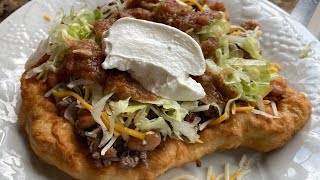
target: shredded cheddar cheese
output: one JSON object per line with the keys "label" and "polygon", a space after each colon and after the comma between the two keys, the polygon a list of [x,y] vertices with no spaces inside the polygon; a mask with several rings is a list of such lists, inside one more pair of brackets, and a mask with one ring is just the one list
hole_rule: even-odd
{"label": "shredded cheddar cheese", "polygon": [[[70,91],[62,91],[52,90],[52,94],[53,94],[58,97],[72,96],[73,97],[77,99],[81,104],[84,107],[90,111],[92,110],[92,106],[85,101],[82,97],[75,93]],[[115,124],[115,129],[114,133],[116,136],[120,136],[120,134],[118,131],[132,136],[140,139],[143,140],[145,139],[145,133],[139,132],[125,127],[118,124]],[[101,115],[103,122],[109,129],[110,127],[110,122],[106,113],[102,111]]]}
{"label": "shredded cheddar cheese", "polygon": [[274,67],[278,69],[279,70],[281,70],[281,66],[278,64],[274,64]]}
{"label": "shredded cheddar cheese", "polygon": [[197,7],[200,11],[204,11],[203,7],[196,1],[198,0],[181,0],[182,2],[187,3],[188,2],[195,5],[196,7],[197,5]]}
{"label": "shredded cheddar cheese", "polygon": [[196,142],[202,144],[204,143],[202,140],[198,139],[197,138]]}
{"label": "shredded cheddar cheese", "polygon": [[246,106],[248,107],[236,107],[236,112],[242,112],[251,111],[255,108],[251,106]]}
{"label": "shredded cheddar cheese", "polygon": [[235,172],[230,176],[230,180],[236,180],[236,178],[241,174],[239,173],[241,172],[237,171]]}
{"label": "shredded cheddar cheese", "polygon": [[36,79],[38,80],[42,78],[46,73],[48,71],[43,71],[37,75]]}
{"label": "shredded cheddar cheese", "polygon": [[241,30],[235,30],[237,31],[233,31],[230,35],[235,36],[240,36],[241,32]]}
{"label": "shredded cheddar cheese", "polygon": [[225,164],[224,169],[224,176],[225,180],[230,180],[230,174],[229,176],[230,170],[230,166],[227,162],[227,164]]}
{"label": "shredded cheddar cheese", "polygon": [[277,71],[281,70],[281,66],[278,64],[274,64],[274,66],[269,68],[269,71],[272,72],[279,72]]}
{"label": "shredded cheddar cheese", "polygon": [[271,67],[267,70],[269,70],[269,72],[278,72],[279,70],[275,67]]}
{"label": "shredded cheddar cheese", "polygon": [[207,173],[206,180],[210,180],[212,175],[213,167],[211,166],[209,166],[207,170]]}
{"label": "shredded cheddar cheese", "polygon": [[224,113],[224,114],[215,120],[210,123],[209,126],[213,126],[219,124],[228,118],[228,114],[226,113]]}
{"label": "shredded cheddar cheese", "polygon": [[234,114],[236,113],[236,106],[235,102],[233,102],[231,110],[231,113]]}
{"label": "shredded cheddar cheese", "polygon": [[85,91],[84,100],[87,102],[89,98],[89,94],[90,94],[88,85],[85,85]]}
{"label": "shredded cheddar cheese", "polygon": [[92,110],[92,106],[86,102],[83,98],[76,93],[71,91],[62,91],[52,90],[52,93],[54,96],[61,97],[71,96],[77,99],[81,104],[81,105],[90,111]]}
{"label": "shredded cheddar cheese", "polygon": [[[263,100],[263,104],[266,105],[270,104],[272,102],[269,100]],[[257,104],[255,102],[251,102],[250,101],[249,106],[252,106],[257,107]]]}
{"label": "shredded cheddar cheese", "polygon": [[51,18],[47,15],[45,15],[44,18],[45,20],[50,21],[51,21]]}
{"label": "shredded cheddar cheese", "polygon": [[[115,124],[114,127],[115,130],[119,131],[132,136],[138,138],[142,140],[144,140],[146,135],[144,135],[146,134],[138,131],[136,131],[131,129],[120,125],[119,124]],[[102,112],[102,119],[104,123],[105,123],[107,127],[110,127],[110,123],[107,116],[106,112]]]}
{"label": "shredded cheddar cheese", "polygon": [[267,100],[263,100],[263,104],[268,105],[266,104],[270,104],[271,101]]}

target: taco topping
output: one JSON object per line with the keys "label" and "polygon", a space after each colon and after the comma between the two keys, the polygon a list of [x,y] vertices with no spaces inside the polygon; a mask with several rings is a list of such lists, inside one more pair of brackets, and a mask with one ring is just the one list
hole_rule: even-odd
{"label": "taco topping", "polygon": [[[28,72],[26,78],[35,78],[47,85],[48,91],[44,96],[48,98],[53,97],[61,115],[73,125],[75,130],[88,145],[88,149],[98,168],[108,166],[113,163],[118,163],[121,168],[136,167],[140,162],[148,166],[147,153],[161,147],[163,142],[170,138],[190,143],[204,143],[199,135],[201,131],[228,121],[229,117],[242,112],[249,112],[270,118],[278,118],[282,115],[277,112],[277,101],[281,100],[285,84],[278,77],[277,73],[281,67],[263,58],[258,39],[261,33],[258,23],[246,22],[241,26],[231,25],[229,16],[222,3],[190,0],[131,0],[125,1],[115,0],[110,3],[91,11],[85,7],[77,11],[72,9],[69,15],[64,15],[51,31],[48,39],[41,42],[36,52],[32,55],[27,63]],[[271,106],[273,114],[266,113],[266,106]]]}

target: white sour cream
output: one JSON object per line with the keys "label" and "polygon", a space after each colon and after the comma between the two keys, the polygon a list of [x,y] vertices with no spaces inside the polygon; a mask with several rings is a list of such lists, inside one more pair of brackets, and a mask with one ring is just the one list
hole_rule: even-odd
{"label": "white sour cream", "polygon": [[111,69],[116,68],[122,71],[128,71],[133,78],[139,82],[146,89],[161,97],[173,100],[182,101],[192,101],[204,98],[205,94],[203,87],[188,75],[198,76],[203,74],[205,70],[205,61],[200,47],[195,40],[185,33],[173,27],[158,23],[130,18],[122,18],[115,22],[111,28],[104,34],[103,43],[105,52],[107,56],[102,65],[103,69]]}

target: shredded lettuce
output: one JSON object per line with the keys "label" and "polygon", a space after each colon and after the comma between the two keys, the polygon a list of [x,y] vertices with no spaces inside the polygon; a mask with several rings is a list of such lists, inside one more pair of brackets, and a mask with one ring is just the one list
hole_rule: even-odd
{"label": "shredded lettuce", "polygon": [[86,7],[85,7],[77,11],[73,8],[71,9],[70,14],[69,16],[63,16],[62,21],[60,27],[61,28],[66,30],[70,36],[78,40],[95,38],[94,35],[91,30],[92,26],[91,24],[96,20],[102,18],[102,14],[101,13],[98,9],[94,10],[90,10]]}
{"label": "shredded lettuce", "polygon": [[[188,113],[188,110],[184,108],[182,108],[180,104],[176,101],[172,100],[163,99],[162,98],[161,103],[155,105],[157,106],[156,108],[159,112],[160,114],[166,118],[171,120],[174,121],[182,122],[185,117]],[[186,106],[186,105],[187,104],[183,105]]]}
{"label": "shredded lettuce", "polygon": [[26,69],[30,68],[32,66],[36,65],[43,56],[47,53],[47,49],[48,49],[50,44],[49,39],[44,39],[43,41],[42,39],[36,50],[29,58],[26,63],[25,66]]}
{"label": "shredded lettuce", "polygon": [[[107,104],[110,108],[112,112],[109,118],[114,118],[116,121],[121,119],[126,121],[122,123],[127,127],[132,123],[136,126],[137,130],[144,131],[144,132],[148,131],[157,130],[164,136],[168,136],[172,138],[177,138],[183,140],[188,139],[188,142],[194,142],[200,137],[197,133],[197,127],[198,123],[191,123],[184,121],[185,116],[191,111],[195,110],[197,111],[206,110],[210,107],[206,106],[198,106],[198,101],[192,102],[179,102],[171,100],[163,99],[153,104],[151,103],[143,103],[134,101],[130,101],[129,98],[125,100],[115,101],[108,101]],[[156,118],[148,119],[153,117],[148,117],[148,116],[152,110],[157,116]]]}
{"label": "shredded lettuce", "polygon": [[181,137],[181,135],[183,135],[188,138],[191,143],[193,143],[197,140],[198,140],[200,136],[197,133],[198,129],[197,128],[194,124],[191,123],[186,121],[181,121],[183,122],[171,122],[171,124],[175,133],[175,135],[177,135],[179,139],[183,139]]}
{"label": "shredded lettuce", "polygon": [[130,103],[127,108],[124,112],[127,113],[134,113],[139,110],[143,109],[147,107],[147,105],[145,104],[134,102],[130,102]]}
{"label": "shredded lettuce", "polygon": [[129,104],[129,100],[130,98],[125,99],[127,100],[112,101],[109,103],[109,107],[110,106],[112,111],[113,111],[112,115],[115,116],[119,115],[121,113],[125,112],[127,109]]}
{"label": "shredded lettuce", "polygon": [[48,53],[50,57],[49,61],[53,61],[55,65],[61,61],[67,48],[69,47],[70,41],[77,40],[90,39],[97,40],[92,30],[92,23],[96,20],[102,18],[102,13],[98,10],[90,10],[86,7],[84,7],[78,11],[72,8],[69,15],[63,15],[61,23],[57,24],[54,28],[49,35],[50,42],[51,44]]}
{"label": "shredded lettuce", "polygon": [[200,41],[203,41],[211,37],[220,37],[228,33],[229,33],[231,27],[230,23],[226,20],[225,15],[222,11],[221,13],[222,15],[220,19],[214,19],[211,21],[209,25],[203,26],[199,32],[196,33],[200,35]]}
{"label": "shredded lettuce", "polygon": [[250,54],[250,56],[256,59],[261,59],[262,57],[260,49],[260,44],[258,40],[259,39],[254,38],[250,36],[246,37],[242,44],[239,46],[242,48]]}
{"label": "shredded lettuce", "polygon": [[91,97],[92,105],[95,105],[103,96],[103,88],[100,84],[96,83],[93,83],[95,84],[91,84],[90,83],[89,88],[91,91],[92,96]]}
{"label": "shredded lettuce", "polygon": [[28,78],[29,78],[41,72],[46,71],[54,71],[59,64],[62,60],[64,56],[67,49],[72,45],[73,41],[78,40],[88,39],[97,40],[92,30],[92,25],[91,25],[94,21],[102,18],[102,14],[99,9],[93,10],[89,10],[86,6],[77,11],[72,8],[69,15],[64,15],[62,11],[60,12],[62,17],[60,21],[51,29],[48,39],[40,44],[39,49],[30,60],[29,64],[34,65],[34,61],[38,61],[44,54],[48,54],[50,56],[48,61],[43,65],[39,66],[28,72]]}
{"label": "shredded lettuce", "polygon": [[121,0],[107,0],[109,1],[105,2],[105,5],[101,7],[101,10],[103,18],[105,19],[107,18],[115,12],[120,10],[124,9],[125,5]]}
{"label": "shredded lettuce", "polygon": [[[110,133],[107,128],[103,122],[101,118],[101,112],[105,111],[104,110],[105,105],[107,101],[113,94],[109,94],[105,96],[95,104],[92,107],[91,114],[94,120],[100,125],[102,129],[103,135],[102,139],[99,145],[99,148],[103,147],[112,137],[114,135]],[[113,131],[112,129],[111,131]]]}
{"label": "shredded lettuce", "polygon": [[146,119],[148,118],[137,119],[137,123],[135,123],[135,126],[139,128],[140,130],[145,131],[155,130],[159,130],[160,132],[163,136],[167,136],[167,135],[171,136],[172,132],[171,129],[167,123],[163,118],[164,117],[160,117],[150,120]]}
{"label": "shredded lettuce", "polygon": [[314,41],[312,42],[309,43],[309,44],[302,48],[301,52],[299,53],[299,57],[302,59],[307,58],[310,54],[315,43]]}
{"label": "shredded lettuce", "polygon": [[[278,77],[278,73],[269,71],[275,65],[263,58],[260,48],[261,48],[258,39],[262,33],[258,27],[253,31],[245,31],[241,28],[237,29],[242,32],[241,36],[239,35],[236,36],[229,33],[230,29],[221,36],[219,38],[219,48],[215,52],[215,63],[211,60],[207,60],[207,69],[216,74],[223,74],[226,84],[234,88],[241,95],[240,99],[245,101],[256,102],[267,95],[271,91],[270,82]],[[208,27],[204,27],[200,32],[205,32]],[[211,37],[215,37],[215,35],[210,34]]]}

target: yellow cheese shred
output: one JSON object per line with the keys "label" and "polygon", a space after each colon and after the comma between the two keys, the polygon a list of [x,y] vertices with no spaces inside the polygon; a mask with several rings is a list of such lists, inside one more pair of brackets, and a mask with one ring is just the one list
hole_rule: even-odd
{"label": "yellow cheese shred", "polygon": [[[92,110],[92,106],[85,101],[82,97],[75,93],[71,91],[62,91],[52,90],[52,94],[53,94],[58,97],[72,96],[73,97],[77,99],[81,104],[84,107],[90,111]],[[118,131],[140,139],[143,140],[145,139],[145,133],[139,132],[125,127],[118,124],[115,124],[115,129],[114,134],[117,136],[121,135],[120,134]],[[110,128],[110,122],[106,113],[102,111],[101,115],[103,123],[109,128]]]}
{"label": "yellow cheese shred", "polygon": [[281,65],[276,63],[275,65],[274,63],[274,67],[278,69],[279,70],[281,70]]}
{"label": "yellow cheese shred", "polygon": [[[272,102],[269,100],[263,100],[263,104],[266,105],[270,104]],[[252,106],[257,107],[257,104],[255,102],[251,102],[250,101],[249,106]]]}
{"label": "yellow cheese shred", "polygon": [[213,126],[219,124],[228,118],[228,114],[226,113],[224,113],[224,114],[215,120],[210,123],[209,126]]}
{"label": "yellow cheese shred", "polygon": [[[119,131],[132,136],[142,140],[144,140],[146,135],[144,135],[146,134],[138,131],[136,131],[131,129],[118,124],[115,124],[114,127],[115,130]],[[110,127],[110,123],[107,116],[106,112],[102,112],[102,119],[104,123]]]}
{"label": "yellow cheese shred", "polygon": [[269,100],[263,100],[263,104],[265,104],[266,105],[271,103],[271,101]]}
{"label": "yellow cheese shred", "polygon": [[202,144],[204,143],[202,140],[198,139],[197,138],[196,142]]}
{"label": "yellow cheese shred", "polygon": [[232,104],[231,113],[234,114],[236,113],[236,105],[234,101]]}
{"label": "yellow cheese shred", "polygon": [[210,179],[211,180],[215,180],[215,176],[213,174]]}
{"label": "yellow cheese shred", "polygon": [[47,71],[43,71],[37,75],[36,79],[39,80],[45,75]]}
{"label": "yellow cheese shred", "polygon": [[269,71],[272,72],[279,72],[277,71],[281,70],[281,66],[278,64],[274,64],[274,66],[269,68]]}
{"label": "yellow cheese shred", "polygon": [[198,8],[200,11],[204,11],[203,7],[196,1],[198,0],[181,0],[182,2],[187,3],[188,2],[193,4],[198,7]]}
{"label": "yellow cheese shred", "polygon": [[88,85],[85,85],[85,91],[84,100],[87,101],[88,101],[90,92],[89,93],[89,89]]}
{"label": "yellow cheese shred", "polygon": [[233,31],[230,35],[235,36],[240,36],[241,32],[241,30],[235,30],[237,31]]}
{"label": "yellow cheese shred", "polygon": [[267,70],[269,70],[269,72],[278,72],[279,70],[275,67],[271,67]]}
{"label": "yellow cheese shred", "polygon": [[47,15],[45,15],[44,18],[45,20],[50,21],[51,21],[51,18]]}
{"label": "yellow cheese shred", "polygon": [[230,176],[230,180],[236,180],[236,178],[241,174],[239,173],[241,172],[237,171],[235,172]]}
{"label": "yellow cheese shred", "polygon": [[251,111],[255,108],[251,106],[246,106],[248,107],[236,107],[236,112],[242,112]]}

